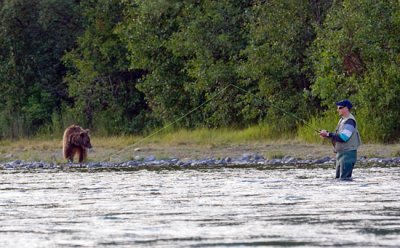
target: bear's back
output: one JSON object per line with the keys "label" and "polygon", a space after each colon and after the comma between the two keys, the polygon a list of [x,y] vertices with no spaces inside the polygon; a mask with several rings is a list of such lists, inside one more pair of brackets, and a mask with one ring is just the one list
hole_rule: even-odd
{"label": "bear's back", "polygon": [[77,125],[72,125],[68,127],[67,127],[65,131],[64,130],[63,141],[63,146],[65,147],[69,144],[70,140],[70,139],[74,134],[78,134],[84,130],[79,126]]}

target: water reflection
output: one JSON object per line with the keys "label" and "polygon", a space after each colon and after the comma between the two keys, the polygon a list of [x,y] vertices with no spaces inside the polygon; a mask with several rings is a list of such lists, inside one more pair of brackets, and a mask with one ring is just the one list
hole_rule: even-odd
{"label": "water reflection", "polygon": [[265,170],[237,168],[233,169],[176,170],[84,173],[86,172],[6,173],[0,174],[0,247],[98,247],[113,246],[120,247],[143,246],[166,247],[222,247],[253,246],[312,246],[398,247],[400,230],[400,190],[398,183],[400,176],[400,167],[386,168],[364,168],[355,170],[356,178],[352,181],[335,181],[332,169],[285,169]]}

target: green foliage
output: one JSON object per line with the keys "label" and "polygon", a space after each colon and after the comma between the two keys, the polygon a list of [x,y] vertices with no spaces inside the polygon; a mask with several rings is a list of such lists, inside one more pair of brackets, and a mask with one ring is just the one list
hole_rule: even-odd
{"label": "green foliage", "polygon": [[[144,92],[153,111],[161,119],[168,122],[173,120],[206,101],[230,83],[235,83],[239,80],[236,71],[240,50],[244,48],[246,41],[241,28],[245,20],[242,11],[249,7],[247,1],[187,1],[183,2],[169,1],[144,1],[139,3],[137,7],[128,9],[125,21],[119,30],[128,44],[130,55],[131,67],[145,69],[147,73],[140,84],[140,90]],[[186,127],[192,127],[196,125],[213,127],[218,126],[224,126],[241,123],[242,118],[238,115],[239,110],[235,107],[240,98],[234,99],[238,94],[237,90],[230,88],[223,96],[215,100],[212,104],[205,106],[203,110],[190,116],[180,124]]]}
{"label": "green foliage", "polygon": [[333,110],[335,101],[347,98],[354,102],[356,119],[364,142],[396,142],[400,136],[400,73],[400,3],[396,0],[379,1],[373,0],[349,1],[265,0],[205,0],[201,1],[149,0],[144,1],[110,0],[65,1],[59,0],[2,0],[0,6],[0,138],[16,138],[39,133],[43,135],[60,135],[65,127],[73,123],[87,127],[102,135],[146,133],[172,122],[201,105],[199,109],[183,119],[171,129],[182,128],[239,128],[244,136],[258,139],[254,136],[276,138],[297,136],[305,141],[320,142],[319,138],[309,126],[332,130],[339,119]]}
{"label": "green foliage", "polygon": [[[310,72],[305,60],[310,45],[313,40],[315,32],[313,27],[321,21],[321,12],[316,13],[314,8],[323,9],[324,6],[314,6],[308,1],[299,1],[295,0],[283,2],[273,0],[266,3],[258,0],[252,10],[253,12],[251,19],[247,26],[249,30],[249,44],[243,52],[247,59],[242,65],[241,73],[253,87],[258,88],[258,95],[266,99],[265,119],[270,125],[274,125],[278,131],[286,132],[296,128],[299,122],[290,115],[285,115],[281,109],[294,113],[301,118],[306,119],[315,112],[312,99],[306,97],[311,84]],[[275,104],[280,108],[274,108]]]}
{"label": "green foliage", "polygon": [[66,79],[70,96],[74,99],[74,104],[70,106],[76,114],[75,122],[94,129],[105,135],[120,133],[138,132],[144,127],[144,123],[137,125],[137,119],[142,121],[147,108],[141,93],[136,90],[136,83],[142,74],[142,70],[128,70],[129,64],[126,56],[127,52],[126,46],[115,33],[115,29],[122,17],[123,6],[119,0],[93,0],[80,2],[84,21],[84,34],[78,38],[78,47],[68,53],[64,57],[64,61],[70,69]]}
{"label": "green foliage", "polygon": [[[241,81],[237,71],[241,58],[240,51],[245,48],[247,43],[246,30],[242,28],[247,21],[247,14],[250,10],[250,1],[241,1],[225,0],[223,1],[203,1],[199,3],[195,2],[185,5],[180,16],[178,17],[179,25],[178,31],[173,34],[168,44],[174,55],[184,61],[182,69],[190,79],[185,85],[185,90],[191,93],[191,101],[194,106],[198,105],[211,97],[229,84],[237,84]],[[201,114],[196,121],[200,125],[211,127],[226,126],[242,126],[250,123],[241,110],[246,104],[243,93],[232,87],[228,87],[222,96],[214,100],[212,104],[205,106]]]}
{"label": "green foliage", "polygon": [[142,70],[144,73],[137,86],[139,90],[145,94],[146,102],[150,107],[155,117],[165,122],[171,121],[182,115],[190,108],[188,95],[184,90],[184,84],[188,79],[182,71],[182,61],[172,55],[166,44],[171,35],[177,28],[176,17],[181,10],[183,3],[172,1],[141,1],[136,4],[126,3],[124,22],[121,23],[116,31],[126,45],[129,52],[127,57],[131,70]]}
{"label": "green foliage", "polygon": [[17,137],[33,134],[41,126],[48,123],[54,110],[58,111],[62,101],[67,100],[65,86],[63,82],[63,77],[66,71],[60,60],[65,50],[71,47],[75,42],[77,26],[75,22],[79,22],[77,15],[77,5],[72,1],[50,0],[34,0],[30,1],[9,0],[0,2],[0,89],[1,95],[0,112],[3,130],[10,129],[16,131],[2,132],[3,137]]}
{"label": "green foliage", "polygon": [[[309,143],[320,143],[322,142],[321,138],[317,132],[314,130],[327,130],[331,132],[334,132],[340,117],[338,116],[336,112],[332,111],[328,111],[323,114],[324,115],[313,117],[307,122],[309,126],[302,126],[298,127],[297,134],[298,138]],[[327,139],[326,142],[330,142]],[[358,125],[361,126],[363,125]]]}
{"label": "green foliage", "polygon": [[400,86],[399,81],[400,62],[399,58],[400,46],[400,25],[399,21],[400,5],[399,1],[377,1],[363,0],[354,2],[354,1],[338,1],[332,8],[324,25],[318,32],[313,55],[316,80],[313,86],[313,94],[321,98],[324,105],[333,107],[336,100],[347,98],[353,100],[356,106],[362,134],[367,140],[376,141],[394,141],[399,137],[400,129],[398,123],[400,119],[400,114],[398,110],[400,106]]}

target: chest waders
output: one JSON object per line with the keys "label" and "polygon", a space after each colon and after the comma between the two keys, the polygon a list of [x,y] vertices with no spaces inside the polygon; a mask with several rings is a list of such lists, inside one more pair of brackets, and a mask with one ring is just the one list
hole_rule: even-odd
{"label": "chest waders", "polygon": [[357,127],[357,123],[353,115],[351,113],[349,116],[340,119],[335,131],[336,136],[344,130],[345,124],[347,120],[352,119],[356,123],[355,128],[350,138],[347,142],[339,142],[332,140],[336,154],[336,178],[345,179],[350,179],[352,176],[352,172],[357,159],[357,150],[361,143],[361,139]]}

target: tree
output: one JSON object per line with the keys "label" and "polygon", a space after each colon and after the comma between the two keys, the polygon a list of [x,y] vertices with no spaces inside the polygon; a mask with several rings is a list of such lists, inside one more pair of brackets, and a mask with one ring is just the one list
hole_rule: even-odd
{"label": "tree", "polygon": [[173,34],[168,44],[174,55],[185,61],[183,69],[190,79],[185,85],[185,89],[190,92],[192,105],[197,105],[210,98],[228,86],[223,94],[204,107],[202,115],[198,120],[200,124],[211,127],[222,126],[243,126],[250,120],[243,109],[247,102],[243,97],[244,93],[236,88],[230,86],[230,84],[238,85],[241,81],[238,71],[240,62],[243,57],[239,54],[247,46],[247,33],[244,28],[251,5],[251,1],[239,1],[225,0],[221,1],[195,1],[186,4],[179,18],[179,30]]}
{"label": "tree", "polygon": [[150,0],[148,1],[139,1],[133,4],[127,0],[125,8],[125,17],[119,26],[118,33],[126,44],[128,49],[128,57],[131,69],[145,71],[138,85],[138,89],[144,93],[146,100],[152,112],[157,119],[163,122],[170,122],[174,120],[190,109],[189,100],[189,93],[185,92],[184,88],[184,84],[188,79],[187,75],[183,72],[183,61],[179,58],[175,57],[168,48],[168,41],[173,33],[176,32],[178,27],[177,18],[185,2],[173,1],[162,1]]}
{"label": "tree", "polygon": [[0,7],[0,89],[3,98],[0,108],[0,118],[1,136],[13,137],[32,134],[42,126],[51,122],[52,111],[58,111],[62,101],[67,100],[66,88],[62,78],[66,71],[60,60],[65,51],[73,46],[76,34],[79,29],[79,20],[76,3],[72,1],[50,0],[34,0],[30,1],[16,0],[6,0],[1,2]]}
{"label": "tree", "polygon": [[400,114],[398,110],[400,106],[400,76],[398,72],[400,64],[399,56],[400,48],[400,3],[394,0],[390,1],[375,1],[361,0],[356,2],[344,0],[336,2],[328,16],[323,28],[318,31],[318,37],[314,45],[315,49],[313,54],[316,79],[313,89],[313,94],[321,98],[324,105],[331,106],[339,99],[350,98],[355,103],[362,133],[366,140],[379,141],[392,141],[398,139],[400,132],[399,124]]}
{"label": "tree", "polygon": [[247,59],[242,64],[242,76],[248,78],[247,83],[259,97],[265,99],[264,106],[267,110],[263,115],[267,122],[282,130],[294,130],[298,124],[290,115],[286,115],[274,105],[305,119],[316,110],[315,99],[310,99],[308,94],[312,81],[313,72],[309,68],[307,60],[308,56],[308,50],[315,37],[315,28],[323,21],[326,11],[330,6],[329,1],[291,1],[270,0],[272,1],[257,1],[252,10],[252,15],[248,25],[249,33],[249,44],[243,52]]}
{"label": "tree", "polygon": [[144,126],[143,122],[147,107],[142,95],[136,88],[137,82],[144,72],[140,69],[130,71],[127,53],[127,48],[115,31],[122,18],[123,4],[118,0],[91,0],[81,2],[80,6],[84,20],[84,34],[78,38],[78,47],[66,55],[64,59],[70,69],[66,78],[70,96],[75,100],[71,111],[78,116],[77,120],[85,125],[96,129],[98,133],[108,134],[141,132]]}
{"label": "tree", "polygon": [[[146,74],[139,85],[140,90],[143,91],[154,113],[165,122],[172,121],[208,100],[231,83],[238,83],[237,64],[240,58],[240,51],[246,46],[246,40],[241,28],[245,22],[246,8],[250,6],[250,1],[239,1],[225,0],[218,1],[141,1],[127,9],[127,15],[123,24],[119,30],[129,47],[131,66],[135,68],[145,70]],[[210,127],[233,125],[243,125],[236,106],[238,90],[230,88],[221,97],[214,100],[200,111],[188,116],[181,125],[189,127],[206,125]]]}

